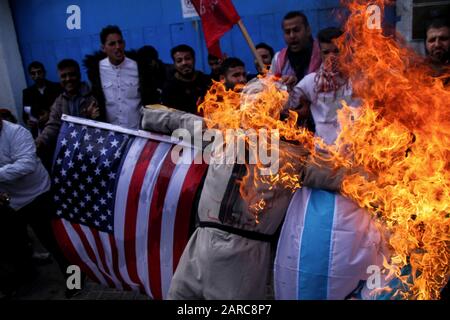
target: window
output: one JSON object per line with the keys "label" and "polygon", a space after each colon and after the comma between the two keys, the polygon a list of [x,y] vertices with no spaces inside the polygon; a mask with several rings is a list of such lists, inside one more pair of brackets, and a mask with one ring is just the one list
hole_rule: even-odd
{"label": "window", "polygon": [[428,20],[433,17],[437,15],[447,17],[447,20],[450,16],[450,0],[413,0],[413,21],[412,36],[413,40],[423,40],[425,35],[424,34],[425,25]]}

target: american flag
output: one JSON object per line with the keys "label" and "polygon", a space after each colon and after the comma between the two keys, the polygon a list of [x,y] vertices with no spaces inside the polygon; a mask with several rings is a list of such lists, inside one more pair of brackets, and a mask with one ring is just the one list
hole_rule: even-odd
{"label": "american flag", "polygon": [[52,177],[53,183],[53,193],[57,216],[53,225],[59,244],[70,261],[79,266],[92,279],[107,286],[125,290],[141,291],[154,299],[165,299],[173,275],[184,248],[188,241],[196,193],[207,168],[206,164],[195,164],[191,161],[198,151],[193,149],[182,154],[184,161],[175,165],[170,154],[174,146],[168,137],[142,132],[134,132],[110,125],[96,123],[92,121],[64,116],[56,150]]}

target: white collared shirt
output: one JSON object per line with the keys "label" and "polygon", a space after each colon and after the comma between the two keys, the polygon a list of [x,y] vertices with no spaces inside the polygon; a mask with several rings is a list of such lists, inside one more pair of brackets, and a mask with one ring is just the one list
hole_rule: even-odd
{"label": "white collared shirt", "polygon": [[100,62],[100,74],[102,86],[106,102],[106,122],[128,128],[135,129],[139,129],[141,116],[140,108],[141,98],[139,91],[139,77],[137,63],[127,57],[119,66],[112,65],[107,57]]}
{"label": "white collared shirt", "polygon": [[304,77],[295,87],[290,95],[288,105],[291,109],[297,107],[302,97],[311,102],[310,108],[315,124],[315,135],[322,138],[326,144],[333,144],[338,136],[341,130],[338,120],[337,114],[337,110],[342,108],[342,101],[345,101],[348,106],[355,108],[359,106],[360,102],[354,98],[351,83],[342,86],[336,91],[318,93],[316,89],[316,71]]}
{"label": "white collared shirt", "polygon": [[50,189],[50,179],[49,175],[36,154],[36,147],[31,133],[26,129],[16,124],[14,124],[3,120],[3,127],[0,132],[0,192],[5,192],[9,194],[11,198],[10,205],[14,210],[18,210],[30,203],[37,197]]}

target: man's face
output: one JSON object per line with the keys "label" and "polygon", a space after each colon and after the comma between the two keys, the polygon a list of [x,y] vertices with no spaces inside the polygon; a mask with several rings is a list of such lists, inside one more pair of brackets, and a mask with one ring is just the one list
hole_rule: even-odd
{"label": "man's face", "polygon": [[106,39],[106,41],[104,45],[102,45],[102,49],[104,53],[108,56],[110,62],[114,65],[118,65],[122,63],[124,61],[125,57],[125,42],[120,34],[109,34]]}
{"label": "man's face", "polygon": [[45,71],[40,67],[36,67],[38,68],[31,68],[30,71],[30,76],[32,80],[36,83],[42,82],[45,78]]}
{"label": "man's face", "polygon": [[215,59],[209,59],[208,62],[209,65],[213,74],[218,74],[220,73],[221,63],[222,62],[221,59],[213,58]]}
{"label": "man's face", "polygon": [[426,49],[429,56],[434,62],[439,63],[445,63],[449,56],[450,44],[450,29],[446,27],[440,28],[430,28],[427,32],[426,45]]}
{"label": "man's face", "polygon": [[176,52],[174,55],[174,62],[175,68],[178,73],[183,76],[187,76],[191,75],[194,71],[194,59],[191,53],[189,52]]}
{"label": "man's face", "polygon": [[308,42],[311,35],[311,31],[309,27],[305,28],[302,17],[297,17],[285,20],[283,23],[284,39],[289,48],[291,52],[299,52],[305,47]]}
{"label": "man's face", "polygon": [[333,43],[327,43],[321,42],[320,44],[321,56],[322,60],[325,65],[325,67],[327,70],[336,72],[337,70],[338,60],[339,50],[337,46]]}
{"label": "man's face", "polygon": [[62,88],[63,86],[64,91],[70,95],[75,95],[78,93],[80,86],[81,82],[80,81],[80,76],[77,69],[74,67],[68,67],[62,69],[58,71],[59,73],[60,81]]}
{"label": "man's face", "polygon": [[241,84],[243,85],[247,83],[247,80],[245,68],[241,66],[236,66],[238,67],[233,67],[228,69],[224,76],[221,76],[222,80],[225,82],[225,86],[229,89],[233,89],[236,85]]}
{"label": "man's face", "polygon": [[260,48],[256,49],[256,50],[258,54],[259,54],[262,59],[263,63],[266,65],[270,65],[272,61],[272,57],[269,50],[263,48]]}

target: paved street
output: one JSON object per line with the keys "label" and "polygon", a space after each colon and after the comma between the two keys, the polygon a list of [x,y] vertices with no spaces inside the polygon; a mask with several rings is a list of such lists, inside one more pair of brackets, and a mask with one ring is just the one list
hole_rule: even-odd
{"label": "paved street", "polygon": [[[53,263],[38,267],[39,276],[32,282],[20,288],[13,299],[16,300],[67,300],[65,296],[65,282],[56,262],[53,259]],[[87,279],[84,290],[82,290],[80,294],[72,298],[71,300],[149,300],[149,297],[133,292],[125,292],[107,288],[92,281]],[[267,297],[269,300],[273,299],[272,283],[267,288]],[[44,252],[38,241],[33,236],[35,243],[35,247],[38,252]],[[30,236],[32,233],[30,229]]]}
{"label": "paved street", "polygon": [[[63,278],[56,263],[54,262],[51,264],[38,267],[39,275],[33,282],[23,287],[19,290],[14,298],[16,300],[66,300],[65,293],[65,283]],[[133,292],[124,292],[104,287],[87,279],[85,286],[85,289],[78,295],[72,298],[72,300],[146,300],[150,298]]]}

